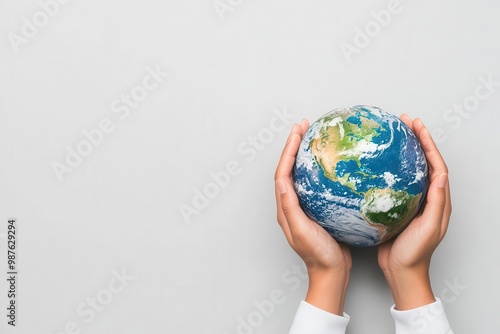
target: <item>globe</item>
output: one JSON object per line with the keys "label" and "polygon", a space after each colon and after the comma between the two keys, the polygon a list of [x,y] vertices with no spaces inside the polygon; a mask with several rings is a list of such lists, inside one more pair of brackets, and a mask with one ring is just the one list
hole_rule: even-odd
{"label": "globe", "polygon": [[294,187],[303,210],[311,219],[319,224],[337,240],[352,246],[368,247],[382,243],[398,235],[410,222],[418,211],[424,199],[428,185],[428,170],[426,158],[418,140],[409,127],[397,117],[376,107],[359,105],[351,107],[334,110],[326,114],[312,124],[303,137],[297,154],[293,171]]}

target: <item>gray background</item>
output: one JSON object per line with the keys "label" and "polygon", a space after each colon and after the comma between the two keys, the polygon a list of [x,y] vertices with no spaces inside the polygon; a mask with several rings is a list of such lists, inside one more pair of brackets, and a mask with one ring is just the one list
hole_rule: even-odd
{"label": "gray background", "polygon": [[[432,280],[436,296],[446,296],[445,308],[456,333],[486,333],[499,326],[498,206],[499,172],[497,163],[500,86],[492,87],[488,98],[473,98],[482,76],[500,82],[499,3],[492,1],[400,1],[401,13],[391,15],[390,23],[372,34],[371,41],[348,61],[340,47],[343,42],[353,44],[357,28],[362,29],[374,19],[371,12],[387,9],[390,1],[94,1],[70,1],[44,23],[39,2],[25,0],[0,3],[0,240],[2,273],[6,264],[6,220],[15,216],[19,223],[19,272],[18,327],[7,326],[4,307],[1,316],[1,333],[65,333],[121,333],[287,333],[300,300],[305,296],[307,281],[291,270],[302,263],[289,247],[275,219],[273,172],[292,123],[305,117],[312,121],[333,108],[367,103],[396,114],[405,113],[421,117],[434,134],[449,166],[454,208],[449,233],[433,257]],[[392,333],[393,324],[389,309],[393,301],[376,263],[375,249],[356,249],[346,308],[351,317],[348,333]],[[60,183],[51,165],[55,162],[64,163],[68,146],[75,149],[85,138],[81,131],[94,129],[107,117],[115,127],[71,173],[66,173]],[[231,160],[239,164],[240,172],[187,222],[179,211],[183,204],[192,206],[196,189],[201,190],[211,182],[210,172],[222,171]],[[171,74],[122,120],[110,107],[114,100],[132,91],[156,66]],[[25,17],[31,21],[36,14],[42,27],[16,49],[10,41],[14,33],[21,36]],[[96,296],[107,302],[92,320],[78,312],[79,305]],[[269,299],[273,291],[286,299],[260,320],[255,303]],[[108,286],[115,270],[133,277],[120,292],[110,294]],[[269,137],[268,129],[275,109],[295,115]],[[261,134],[266,141],[255,154],[241,152],[250,147],[249,137]],[[240,319],[254,318],[258,325],[250,331],[239,329]],[[472,111],[461,116],[449,108],[466,103]],[[7,304],[5,279],[0,280],[0,305]],[[225,3],[227,11],[219,15],[213,4]]]}

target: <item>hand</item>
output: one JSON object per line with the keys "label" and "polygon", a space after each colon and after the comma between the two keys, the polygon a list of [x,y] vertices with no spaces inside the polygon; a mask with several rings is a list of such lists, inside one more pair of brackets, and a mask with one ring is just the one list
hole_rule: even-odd
{"label": "hand", "polygon": [[394,298],[396,309],[401,310],[406,310],[433,303],[435,299],[431,287],[429,275],[429,270],[432,254],[446,234],[452,209],[451,207],[450,192],[448,181],[448,169],[430,134],[419,118],[412,120],[408,115],[402,115],[401,119],[407,124],[419,139],[427,160],[429,168],[429,186],[427,195],[421,211],[401,234],[394,239],[378,246],[378,262],[385,276]]}
{"label": "hand", "polygon": [[307,217],[300,207],[298,199],[293,187],[292,172],[301,139],[309,126],[308,120],[303,120],[300,125],[294,124],[284,149],[275,174],[275,185],[277,209],[277,219],[290,245],[306,264],[309,276],[309,288],[306,301],[319,308],[338,315],[342,315],[345,297],[352,263],[349,248],[336,242],[321,226]]}

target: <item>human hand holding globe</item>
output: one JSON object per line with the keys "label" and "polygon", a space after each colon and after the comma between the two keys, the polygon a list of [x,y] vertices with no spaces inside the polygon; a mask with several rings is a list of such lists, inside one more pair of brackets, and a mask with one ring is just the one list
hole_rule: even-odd
{"label": "human hand holding globe", "polygon": [[284,233],[287,240],[296,253],[304,260],[309,274],[309,287],[306,301],[315,306],[331,313],[339,315],[343,315],[343,307],[349,279],[351,264],[351,258],[350,251],[347,245],[342,245],[330,236],[326,230],[306,216],[300,207],[298,199],[293,187],[292,171],[301,139],[310,125],[307,121],[303,120],[300,125],[295,124],[288,138],[275,174],[276,186],[277,219]]}
{"label": "human hand holding globe", "polygon": [[[422,210],[409,224],[407,229],[397,237],[379,246],[379,264],[385,275],[394,298],[397,309],[401,310],[426,305],[434,300],[428,274],[431,256],[446,232],[451,211],[446,165],[427,130],[419,119],[413,121],[407,116],[403,114],[402,119],[412,132],[416,134],[429,164],[429,175],[430,183],[427,197],[422,202]],[[351,265],[351,259],[349,251],[345,244],[340,244],[304,213],[299,204],[299,200],[294,190],[292,175],[300,141],[306,132],[308,125],[304,120],[300,125],[295,125],[288,139],[275,175],[278,221],[283,230],[288,241],[294,250],[300,255],[307,265],[310,279],[307,301],[313,305],[335,314],[342,314]],[[323,289],[327,292],[322,294]]]}
{"label": "human hand holding globe", "polygon": [[430,186],[423,207],[407,228],[396,238],[379,245],[378,250],[378,263],[385,276],[390,288],[398,310],[407,310],[431,303],[435,300],[430,284],[429,271],[432,254],[446,234],[450,219],[452,209],[448,176],[448,168],[429,132],[420,119],[412,120],[408,115],[402,115],[402,119],[418,137],[428,161]]}

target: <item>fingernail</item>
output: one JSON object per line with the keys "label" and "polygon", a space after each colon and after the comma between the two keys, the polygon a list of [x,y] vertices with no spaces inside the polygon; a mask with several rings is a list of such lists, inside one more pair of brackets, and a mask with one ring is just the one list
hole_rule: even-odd
{"label": "fingernail", "polygon": [[440,175],[438,181],[438,187],[440,188],[444,188],[446,186],[447,178],[448,175],[445,173],[444,173]]}
{"label": "fingernail", "polygon": [[281,180],[277,180],[276,182],[278,189],[280,193],[281,194],[287,193],[286,192],[286,187],[285,183]]}

